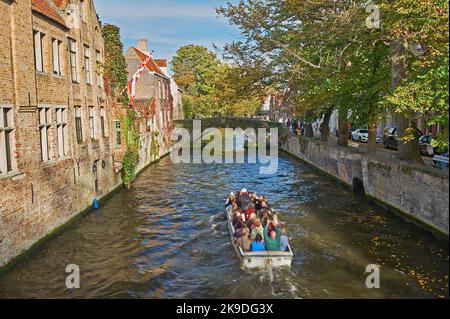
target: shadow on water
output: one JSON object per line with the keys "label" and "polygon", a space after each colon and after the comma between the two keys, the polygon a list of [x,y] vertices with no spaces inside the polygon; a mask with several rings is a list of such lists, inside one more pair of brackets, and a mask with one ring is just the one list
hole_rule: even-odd
{"label": "shadow on water", "polygon": [[[277,175],[260,176],[258,165],[173,165],[168,157],[147,170],[139,177],[131,191],[124,190],[117,193],[99,210],[87,216],[38,250],[21,263],[0,277],[0,297],[7,298],[222,298],[448,298],[448,243],[355,195],[339,184],[288,157],[281,156]],[[229,242],[223,210],[224,199],[230,191],[235,191],[244,187],[266,195],[288,225],[291,244],[296,256],[291,268],[256,271],[249,271],[242,269]],[[381,289],[370,290],[365,287],[365,269],[368,264],[381,264]],[[81,289],[68,291],[65,286],[66,274],[65,269],[68,264],[79,264],[81,272]]]}

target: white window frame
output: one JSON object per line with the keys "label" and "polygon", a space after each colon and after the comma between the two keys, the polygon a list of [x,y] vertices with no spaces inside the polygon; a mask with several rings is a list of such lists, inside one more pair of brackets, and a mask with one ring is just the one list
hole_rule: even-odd
{"label": "white window frame", "polygon": [[96,71],[97,69],[97,81],[98,87],[103,88],[103,77],[101,71],[101,66],[103,62],[102,54],[101,51],[97,50],[96,51],[96,60],[97,66]]}
{"label": "white window frame", "polygon": [[106,138],[108,136],[107,131],[106,123],[106,119],[104,107],[100,107],[100,118],[101,134],[103,138]]}
{"label": "white window frame", "polygon": [[67,127],[68,123],[67,108],[66,106],[58,106],[55,108],[56,118],[57,141],[59,159],[60,158],[62,158],[66,157],[67,153]]}
{"label": "white window frame", "polygon": [[[121,128],[121,122],[117,120],[115,120],[114,123],[114,145],[116,149],[118,149],[122,147],[122,143]],[[121,143],[118,143],[119,142]]]}
{"label": "white window frame", "polygon": [[39,128],[40,132],[41,150],[41,158],[43,162],[47,162],[51,160],[49,137],[49,132],[51,128],[52,124],[51,115],[51,106],[38,106]]}
{"label": "white window frame", "polygon": [[89,129],[91,141],[95,139],[95,107],[91,106],[88,107],[89,123]]}
{"label": "white window frame", "polygon": [[61,76],[62,75],[61,60],[61,47],[62,41],[59,40],[55,38],[52,38],[52,49],[53,69],[53,74]]}
{"label": "white window frame", "polygon": [[81,18],[83,22],[87,22],[87,18],[86,1],[84,0],[80,0],[80,12]]}
{"label": "white window frame", "polygon": [[84,45],[83,48],[83,56],[84,66],[86,77],[86,83],[90,85],[92,85],[92,81],[91,62],[90,51],[90,47],[86,45]]}
{"label": "white window frame", "polygon": [[[75,130],[76,140],[78,144],[84,143],[83,142],[83,128],[82,111],[80,106],[76,106],[75,108],[74,106],[74,114],[75,126]],[[78,125],[77,122],[78,122],[80,127],[78,129]]]}
{"label": "white window frame", "polygon": [[78,79],[77,58],[77,41],[71,38],[68,38],[69,54],[70,70],[71,78],[72,82],[77,83],[78,83]]}
{"label": "white window frame", "polygon": [[14,112],[13,107],[8,105],[6,106],[0,105],[0,176],[5,175],[14,171],[15,169],[14,165],[13,150],[13,144],[14,124]]}
{"label": "white window frame", "polygon": [[35,70],[38,72],[44,72],[44,40],[45,34],[40,31],[34,30],[33,33],[34,52],[35,54]]}

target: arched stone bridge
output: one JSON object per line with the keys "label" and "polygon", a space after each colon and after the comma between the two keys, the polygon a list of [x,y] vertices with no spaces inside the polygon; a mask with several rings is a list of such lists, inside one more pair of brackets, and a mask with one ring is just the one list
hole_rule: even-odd
{"label": "arched stone bridge", "polygon": [[[202,130],[210,128],[240,128],[244,129],[251,128],[274,128],[282,126],[279,123],[249,118],[231,117],[216,117],[210,118],[197,119],[201,120]],[[185,120],[175,120],[174,123],[175,127],[180,128],[185,128],[192,131],[193,127],[193,119],[187,119]]]}

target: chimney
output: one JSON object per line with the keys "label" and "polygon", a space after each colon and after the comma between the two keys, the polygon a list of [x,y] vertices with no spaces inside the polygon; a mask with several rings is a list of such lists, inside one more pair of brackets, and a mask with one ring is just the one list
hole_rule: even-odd
{"label": "chimney", "polygon": [[149,53],[148,48],[148,40],[146,39],[139,39],[137,42],[137,49],[147,54]]}

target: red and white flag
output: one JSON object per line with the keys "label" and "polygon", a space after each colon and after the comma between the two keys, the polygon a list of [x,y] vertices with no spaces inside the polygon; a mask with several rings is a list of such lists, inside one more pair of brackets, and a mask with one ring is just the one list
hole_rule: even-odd
{"label": "red and white flag", "polygon": [[128,86],[130,97],[130,102],[131,106],[133,106],[135,101],[136,91],[136,84],[141,76],[148,62],[149,62],[151,58],[152,57],[148,56],[147,57],[141,66],[133,76],[128,82]]}

